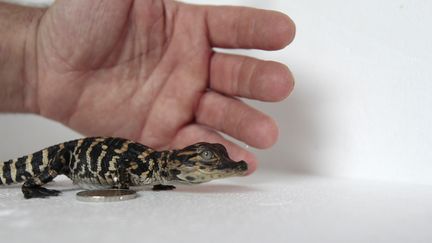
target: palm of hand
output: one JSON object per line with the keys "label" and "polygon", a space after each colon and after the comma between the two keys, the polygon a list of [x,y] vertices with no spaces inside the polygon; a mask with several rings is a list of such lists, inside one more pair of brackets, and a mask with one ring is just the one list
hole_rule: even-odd
{"label": "palm of hand", "polygon": [[[199,141],[211,141],[224,143],[237,159],[249,160],[253,167],[255,162],[253,155],[221,137],[217,132],[217,129],[258,147],[265,147],[271,144],[260,144],[260,141],[253,141],[250,131],[238,132],[239,127],[244,127],[246,118],[252,124],[249,129],[256,129],[256,126],[265,126],[263,133],[276,133],[276,128],[271,119],[237,100],[207,89],[210,87],[227,95],[236,95],[231,85],[215,81],[212,85],[212,79],[217,79],[215,72],[227,73],[226,60],[232,60],[231,64],[241,57],[219,54],[213,54],[205,19],[207,14],[206,9],[167,1],[110,1],[83,1],[58,1],[43,17],[40,24],[37,43],[38,83],[37,87],[38,99],[38,111],[43,115],[59,121],[87,135],[119,136],[136,140],[159,149],[182,146]],[[243,70],[246,62],[256,61],[241,58]],[[273,141],[277,134],[271,135]]]}

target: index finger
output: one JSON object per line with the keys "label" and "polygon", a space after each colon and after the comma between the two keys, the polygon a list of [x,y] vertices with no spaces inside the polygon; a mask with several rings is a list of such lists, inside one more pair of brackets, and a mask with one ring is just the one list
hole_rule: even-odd
{"label": "index finger", "polygon": [[244,7],[224,6],[205,6],[206,15],[206,21],[208,30],[209,40],[213,47],[272,50],[282,49],[294,39],[295,33],[295,24],[289,17],[281,12]]}

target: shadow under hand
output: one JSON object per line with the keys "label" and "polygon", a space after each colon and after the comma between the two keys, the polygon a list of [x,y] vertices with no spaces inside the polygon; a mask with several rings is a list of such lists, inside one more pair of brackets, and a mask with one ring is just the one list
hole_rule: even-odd
{"label": "shadow under hand", "polygon": [[241,193],[256,192],[259,190],[258,189],[251,187],[239,185],[230,185],[210,184],[206,184],[204,185],[186,186],[179,185],[181,186],[177,186],[176,191],[178,192],[199,193]]}
{"label": "shadow under hand", "polygon": [[279,125],[280,129],[280,133],[279,140],[275,146],[268,150],[262,151],[256,151],[259,159],[259,169],[286,174],[320,174],[323,169],[318,157],[320,144],[321,146],[323,142],[323,113],[327,112],[320,110],[320,104],[325,99],[324,95],[314,87],[314,80],[320,80],[310,76],[310,72],[303,71],[296,74],[297,83],[292,95],[283,102],[278,104],[273,104],[253,103],[254,106],[275,118]]}

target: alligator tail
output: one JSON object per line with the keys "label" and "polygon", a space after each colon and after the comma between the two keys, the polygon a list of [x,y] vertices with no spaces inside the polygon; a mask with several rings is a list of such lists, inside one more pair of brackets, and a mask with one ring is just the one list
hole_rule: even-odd
{"label": "alligator tail", "polygon": [[48,166],[49,162],[53,159],[60,149],[62,149],[63,144],[59,144],[39,151],[29,155],[21,157],[17,159],[12,159],[7,161],[1,162],[0,160],[0,185],[6,185],[18,183],[22,182],[28,179],[40,174]]}

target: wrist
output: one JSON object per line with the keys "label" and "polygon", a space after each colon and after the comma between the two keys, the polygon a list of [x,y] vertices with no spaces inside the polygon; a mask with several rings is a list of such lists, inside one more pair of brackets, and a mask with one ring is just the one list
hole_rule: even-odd
{"label": "wrist", "polygon": [[38,23],[45,10],[41,9],[25,7],[10,4],[0,3],[0,98],[0,112],[37,112],[36,98],[37,76],[36,47]]}

